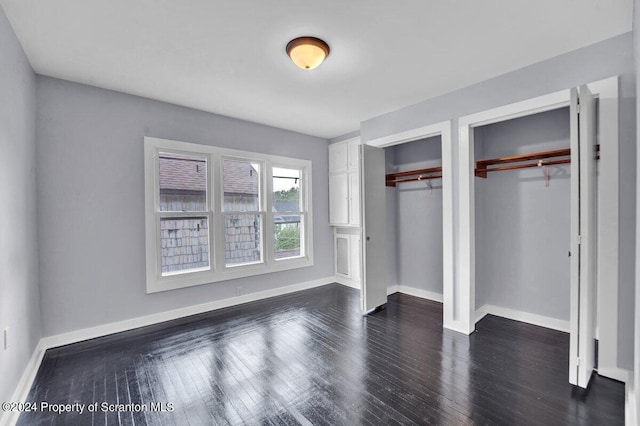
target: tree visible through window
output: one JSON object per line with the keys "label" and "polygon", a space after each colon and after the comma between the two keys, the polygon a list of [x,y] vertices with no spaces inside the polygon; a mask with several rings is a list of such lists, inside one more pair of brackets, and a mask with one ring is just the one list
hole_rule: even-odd
{"label": "tree visible through window", "polygon": [[311,162],[307,160],[155,138],[145,136],[145,232],[147,289],[149,293],[304,267],[313,265],[311,189]]}
{"label": "tree visible through window", "polygon": [[272,169],[273,179],[273,193],[274,231],[275,259],[282,259],[300,256],[304,254],[301,249],[302,245],[302,235],[301,231],[303,226],[301,202],[301,174],[300,170],[275,167]]}

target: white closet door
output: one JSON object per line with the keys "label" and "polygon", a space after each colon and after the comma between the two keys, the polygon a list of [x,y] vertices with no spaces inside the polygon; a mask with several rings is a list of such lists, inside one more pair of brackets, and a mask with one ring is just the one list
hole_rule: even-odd
{"label": "white closet door", "polygon": [[595,101],[587,86],[581,86],[577,89],[572,89],[571,97],[571,230],[571,322],[569,382],[583,388],[588,386],[595,365],[595,291],[596,269],[596,182],[595,178],[596,168],[596,124]]}
{"label": "white closet door", "polygon": [[362,293],[363,310],[367,312],[385,304],[387,300],[387,281],[386,218],[385,163],[385,154],[383,149],[362,145],[361,181],[363,237],[362,252],[363,265],[362,272]]}

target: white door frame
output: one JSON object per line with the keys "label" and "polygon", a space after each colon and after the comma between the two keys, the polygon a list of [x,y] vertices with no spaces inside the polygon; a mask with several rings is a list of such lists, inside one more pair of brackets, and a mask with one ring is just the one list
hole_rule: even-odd
{"label": "white door frame", "polygon": [[367,145],[381,148],[388,147],[436,136],[441,136],[442,165],[443,217],[443,298],[444,302],[443,315],[443,327],[455,329],[453,305],[454,293],[454,221],[453,198],[453,173],[454,169],[452,135],[452,120],[441,122],[367,141]]}
{"label": "white door frame", "polygon": [[[618,121],[618,76],[587,84],[592,93],[599,98],[599,137],[601,141],[601,159],[599,167],[599,187],[603,189],[599,193],[598,214],[600,227],[598,234],[598,287],[597,304],[599,312],[607,314],[598,315],[599,359],[598,374],[622,381],[627,379],[627,372],[617,367],[618,328],[619,226],[619,186]],[[570,102],[570,90],[561,91],[511,104],[459,118],[459,218],[458,246],[459,250],[458,289],[456,300],[445,300],[445,311],[447,303],[456,303],[458,317],[454,319],[458,330],[469,335],[475,330],[476,315],[475,298],[475,205],[474,172],[475,168],[473,130],[476,127],[496,123],[568,106]]]}

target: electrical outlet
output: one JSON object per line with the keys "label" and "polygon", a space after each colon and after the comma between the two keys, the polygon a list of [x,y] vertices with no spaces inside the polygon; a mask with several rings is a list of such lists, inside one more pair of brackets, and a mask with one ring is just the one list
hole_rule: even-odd
{"label": "electrical outlet", "polygon": [[5,328],[3,331],[3,344],[4,350],[7,350],[8,348],[8,338],[9,328]]}

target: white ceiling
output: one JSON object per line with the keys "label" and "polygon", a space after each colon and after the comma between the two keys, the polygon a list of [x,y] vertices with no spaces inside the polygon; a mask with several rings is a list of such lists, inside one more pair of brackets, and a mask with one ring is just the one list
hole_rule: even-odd
{"label": "white ceiling", "polygon": [[[357,130],[364,120],[632,30],[632,0],[243,0],[0,0],[1,4],[37,73],[164,101],[327,138]],[[286,56],[285,46],[292,38],[306,34],[323,38],[332,48],[326,62],[313,71],[297,69]]]}

